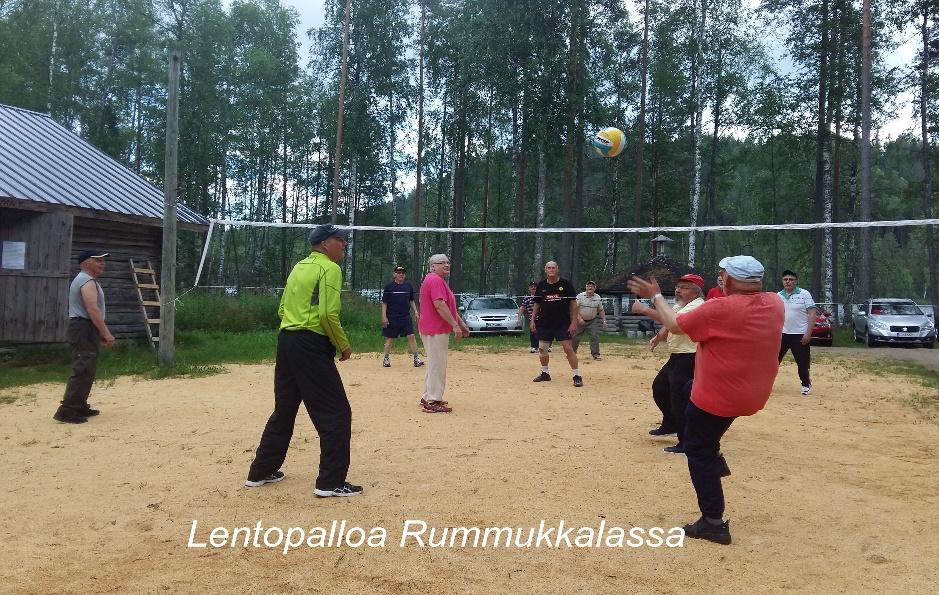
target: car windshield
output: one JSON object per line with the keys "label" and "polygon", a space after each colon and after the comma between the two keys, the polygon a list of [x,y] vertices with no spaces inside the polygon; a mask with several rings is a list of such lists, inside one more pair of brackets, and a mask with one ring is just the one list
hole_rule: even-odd
{"label": "car windshield", "polygon": [[879,315],[899,316],[907,315],[924,315],[919,307],[912,303],[873,303],[871,307],[871,315]]}
{"label": "car windshield", "polygon": [[490,310],[517,309],[517,306],[514,301],[509,298],[481,298],[479,299],[474,299],[469,305],[468,310]]}

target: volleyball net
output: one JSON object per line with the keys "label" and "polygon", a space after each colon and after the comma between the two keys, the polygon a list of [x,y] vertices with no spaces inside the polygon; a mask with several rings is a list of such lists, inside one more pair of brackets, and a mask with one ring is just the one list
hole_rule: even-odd
{"label": "volleyball net", "polygon": [[[390,280],[393,267],[406,266],[410,280],[419,281],[426,271],[426,260],[431,254],[444,253],[451,257],[451,284],[455,291],[472,295],[497,294],[513,296],[525,295],[528,281],[542,279],[545,261],[558,261],[562,276],[580,286],[588,280],[601,281],[635,269],[657,255],[713,277],[720,259],[733,254],[752,254],[766,266],[766,289],[775,289],[783,270],[797,271],[801,287],[816,287],[818,302],[846,303],[855,301],[865,265],[869,271],[871,296],[906,297],[928,303],[936,255],[934,230],[939,218],[883,221],[689,226],[548,228],[468,227],[430,227],[351,225],[350,241],[342,263],[345,290],[372,297]],[[203,291],[223,293],[278,291],[296,262],[309,254],[308,233],[317,223],[281,223],[212,219],[201,252],[193,286]]]}

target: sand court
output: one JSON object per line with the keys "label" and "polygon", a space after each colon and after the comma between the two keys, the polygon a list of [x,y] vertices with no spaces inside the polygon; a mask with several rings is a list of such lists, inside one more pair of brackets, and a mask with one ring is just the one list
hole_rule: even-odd
{"label": "sand court", "polygon": [[[218,376],[147,381],[127,377],[94,386],[91,403],[103,413],[82,426],[59,425],[50,420],[63,386],[39,385],[5,391],[17,401],[0,406],[0,461],[8,477],[0,497],[0,586],[18,592],[290,591],[443,592],[564,592],[591,590],[654,592],[932,591],[939,574],[936,461],[939,425],[910,404],[928,389],[905,377],[866,374],[860,361],[841,356],[813,361],[813,395],[801,398],[794,364],[787,358],[765,411],[734,423],[721,445],[734,474],[723,483],[734,544],[728,547],[687,539],[682,547],[423,547],[399,543],[406,521],[415,520],[437,529],[458,527],[538,529],[545,526],[671,528],[696,520],[698,513],[684,457],[661,452],[675,440],[652,439],[646,432],[658,421],[649,386],[666,355],[632,347],[604,344],[604,360],[582,362],[585,387],[572,387],[566,362],[553,354],[550,383],[533,384],[538,359],[525,351],[451,350],[447,396],[454,414],[425,414],[417,407],[424,375],[402,355],[382,369],[380,354],[361,354],[339,365],[354,410],[350,481],[365,486],[363,497],[318,499],[311,495],[319,454],[316,434],[302,407],[281,482],[255,489],[241,487],[271,405],[273,365],[230,366]],[[384,547],[265,547],[189,547],[206,542],[213,528],[302,528],[307,536],[335,522],[364,529],[382,528],[388,533]]]}

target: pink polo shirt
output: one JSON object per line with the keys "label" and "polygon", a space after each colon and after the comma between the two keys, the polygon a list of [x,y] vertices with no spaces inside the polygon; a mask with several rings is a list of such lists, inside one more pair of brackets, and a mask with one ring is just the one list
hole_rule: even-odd
{"label": "pink polo shirt", "polygon": [[444,278],[434,273],[429,273],[422,282],[420,290],[420,308],[419,331],[421,335],[449,334],[452,330],[452,326],[438,313],[433,303],[437,300],[443,300],[447,306],[454,320],[458,320],[455,297]]}

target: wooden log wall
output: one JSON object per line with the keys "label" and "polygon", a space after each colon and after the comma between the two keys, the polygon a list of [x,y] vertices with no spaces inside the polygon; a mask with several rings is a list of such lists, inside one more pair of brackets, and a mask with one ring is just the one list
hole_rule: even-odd
{"label": "wooden log wall", "polygon": [[162,228],[156,226],[138,225],[89,218],[75,217],[70,261],[74,275],[78,272],[77,255],[84,250],[102,250],[111,254],[106,260],[106,269],[100,280],[105,295],[108,327],[117,339],[141,339],[146,337],[143,317],[131,274],[129,260],[133,259],[141,267],[148,259],[158,274],[158,282],[162,283],[159,274],[161,264]]}
{"label": "wooden log wall", "polygon": [[71,215],[58,212],[39,212],[0,207],[0,241],[24,242],[26,246],[24,270],[0,269],[0,342],[18,343],[64,342],[67,322],[67,295],[72,276],[68,259],[73,223]]}

